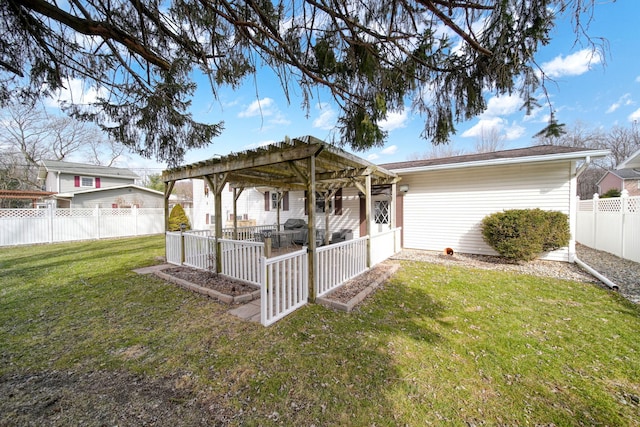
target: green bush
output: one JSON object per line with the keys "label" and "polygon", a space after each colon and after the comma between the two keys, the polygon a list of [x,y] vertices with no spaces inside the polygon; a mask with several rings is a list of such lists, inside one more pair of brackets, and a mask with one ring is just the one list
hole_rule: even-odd
{"label": "green bush", "polygon": [[186,230],[190,230],[191,228],[189,220],[184,210],[180,204],[176,204],[172,209],[170,213],[168,221],[168,225],[169,231],[180,231],[180,224],[182,223],[186,224]]}
{"label": "green bush", "polygon": [[544,252],[555,250],[568,245],[570,237],[568,216],[560,212],[537,209],[514,209],[487,215],[482,222],[482,233],[485,241],[501,255],[507,258],[520,261],[530,261],[536,258]]}
{"label": "green bush", "polygon": [[612,188],[610,189],[600,196],[600,198],[614,198],[621,197],[621,192],[620,190],[615,188]]}

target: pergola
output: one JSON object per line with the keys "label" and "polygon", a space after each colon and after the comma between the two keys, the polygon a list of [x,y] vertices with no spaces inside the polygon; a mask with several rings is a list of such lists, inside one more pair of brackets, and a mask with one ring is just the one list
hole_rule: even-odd
{"label": "pergola", "polygon": [[[169,197],[176,181],[196,178],[206,180],[214,195],[215,223],[215,236],[222,236],[222,190],[228,182],[234,193],[234,229],[237,228],[236,203],[243,189],[253,187],[272,187],[280,191],[303,190],[307,192],[306,205],[308,216],[308,236],[315,236],[315,216],[316,192],[324,194],[325,200],[329,200],[339,188],[356,187],[365,197],[365,215],[367,235],[370,235],[371,201],[371,190],[374,185],[391,185],[392,193],[392,205],[395,205],[396,185],[400,178],[395,174],[312,136],[306,136],[301,138],[287,139],[282,142],[255,149],[203,161],[163,171],[162,177],[165,184],[165,227],[168,228],[169,204]],[[314,256],[309,256],[309,279],[312,284],[315,276]],[[308,250],[309,254],[315,254],[316,246],[315,239],[309,239]],[[216,271],[221,272],[221,260],[216,258]],[[391,215],[391,226],[395,228],[395,215]],[[327,234],[330,227],[325,227]]]}
{"label": "pergola", "polygon": [[47,197],[57,193],[52,192],[29,190],[0,190],[0,199],[21,200],[31,200],[34,208],[37,201],[46,197]]}

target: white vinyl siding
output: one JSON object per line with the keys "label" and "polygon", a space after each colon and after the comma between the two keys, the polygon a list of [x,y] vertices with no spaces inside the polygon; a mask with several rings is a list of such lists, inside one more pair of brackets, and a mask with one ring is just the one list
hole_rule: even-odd
{"label": "white vinyl siding", "polygon": [[[255,220],[257,225],[275,225],[277,218],[277,211],[274,209],[264,212],[264,189],[246,188],[240,196],[237,202],[237,213],[241,219],[244,215],[251,220]],[[330,230],[336,230],[346,228],[353,230],[355,238],[359,237],[359,199],[357,190],[353,188],[342,188],[342,215],[334,215],[333,210],[330,214]],[[193,183],[194,205],[194,216],[192,220],[192,227],[196,229],[213,229],[214,201],[213,191],[206,195],[204,193],[204,185],[203,180],[194,179]],[[300,218],[308,221],[304,205],[304,191],[290,191],[289,196],[289,211],[280,210],[280,220],[282,224],[289,218]],[[228,191],[228,186],[222,191],[222,226],[226,227],[233,210],[233,192]],[[325,228],[324,213],[316,213],[316,228]],[[209,224],[206,223],[207,215],[209,215]]]}
{"label": "white vinyl siding", "polygon": [[[558,162],[482,167],[453,170],[433,171],[403,175],[403,184],[408,184],[410,189],[404,197],[404,247],[410,248],[441,251],[448,247],[453,248],[455,252],[495,255],[495,251],[484,242],[481,233],[481,221],[488,214],[509,209],[536,208],[559,211],[569,215],[571,192],[571,162]],[[545,255],[544,259],[568,261],[568,249],[564,248]]]}

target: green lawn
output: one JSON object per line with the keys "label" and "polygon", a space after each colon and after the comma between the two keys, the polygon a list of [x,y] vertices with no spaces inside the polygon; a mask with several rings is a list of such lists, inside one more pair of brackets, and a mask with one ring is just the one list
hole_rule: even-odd
{"label": "green lawn", "polygon": [[[163,282],[152,276],[139,276],[130,270],[156,263],[155,257],[163,254],[163,237],[140,238],[0,249],[0,382],[20,374],[67,371],[82,372],[130,373],[153,381],[172,381],[204,401],[218,403],[220,410],[234,415],[233,425],[472,425],[640,425],[640,309],[615,294],[591,285],[508,273],[448,267],[407,261],[392,279],[353,313],[341,313],[310,304],[269,328],[242,321],[226,313],[229,307]],[[0,414],[0,425],[12,424]]]}

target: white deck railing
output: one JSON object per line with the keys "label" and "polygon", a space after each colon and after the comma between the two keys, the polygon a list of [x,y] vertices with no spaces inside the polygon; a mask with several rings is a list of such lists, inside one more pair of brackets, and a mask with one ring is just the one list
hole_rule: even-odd
{"label": "white deck railing", "polygon": [[[308,297],[308,259],[307,248],[291,253],[271,258],[264,257],[264,243],[260,242],[220,239],[222,275],[261,286],[261,321],[263,325],[268,326],[306,304]],[[317,272],[314,285],[316,296],[324,295],[361,273],[367,270],[367,242],[370,238],[371,260],[371,267],[400,251],[400,227],[371,237],[367,236],[357,239],[317,248],[316,253]],[[210,231],[195,231],[187,232],[166,232],[166,247],[167,261],[181,266],[181,259],[184,252],[184,264],[192,267],[206,270],[215,269],[215,238],[210,236]]]}
{"label": "white deck railing", "polygon": [[[255,241],[255,234],[259,233],[263,230],[278,230],[278,224],[272,224],[270,225],[246,226],[237,228],[237,240],[250,241]],[[234,239],[234,229],[228,227],[222,229],[222,235],[224,239]]]}
{"label": "white deck railing", "polygon": [[316,296],[320,297],[367,270],[367,236],[360,238],[318,248],[316,250],[317,258]]}
{"label": "white deck railing", "polygon": [[165,232],[165,245],[166,261],[171,264],[180,265],[182,264],[182,232]]}
{"label": "white deck railing", "polygon": [[378,234],[371,236],[370,249],[371,247],[371,267],[387,259],[401,250],[401,229],[400,227]]}
{"label": "white deck railing", "polygon": [[306,304],[308,297],[308,258],[307,249],[303,248],[302,250],[272,258],[262,257],[261,263],[263,267],[262,274],[261,299],[261,322],[264,326],[268,326]]}
{"label": "white deck railing", "polygon": [[260,261],[264,256],[264,243],[259,242],[220,239],[222,255],[221,261],[222,267],[222,274],[239,280],[258,285],[261,285],[261,280]]}
{"label": "white deck railing", "polygon": [[209,237],[206,233],[202,233],[197,231],[185,232],[182,236],[184,240],[184,264],[191,267],[203,270],[215,270],[215,238]]}

